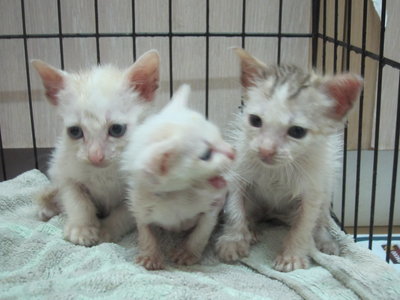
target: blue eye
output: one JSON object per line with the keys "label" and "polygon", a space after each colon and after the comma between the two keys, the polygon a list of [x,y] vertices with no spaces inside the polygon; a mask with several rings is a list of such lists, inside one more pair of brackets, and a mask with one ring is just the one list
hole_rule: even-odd
{"label": "blue eye", "polygon": [[262,126],[262,121],[260,117],[256,115],[250,114],[249,117],[249,121],[250,125],[254,127],[259,128]]}
{"label": "blue eye", "polygon": [[67,129],[67,132],[70,138],[75,140],[79,139],[83,137],[83,133],[82,129],[78,126],[72,126]]}
{"label": "blue eye", "polygon": [[303,138],[306,134],[307,133],[307,129],[304,128],[299,126],[293,126],[288,129],[288,135],[294,138],[299,139]]}
{"label": "blue eye", "polygon": [[212,155],[212,149],[210,148],[208,148],[206,152],[199,157],[199,159],[204,160],[202,161],[207,161],[211,159]]}
{"label": "blue eye", "polygon": [[127,127],[125,124],[114,124],[109,127],[109,131],[108,132],[110,136],[118,138],[121,137],[125,134]]}

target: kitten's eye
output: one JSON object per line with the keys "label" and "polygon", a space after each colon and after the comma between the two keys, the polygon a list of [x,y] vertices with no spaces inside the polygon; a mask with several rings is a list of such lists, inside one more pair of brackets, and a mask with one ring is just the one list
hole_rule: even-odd
{"label": "kitten's eye", "polygon": [[116,138],[123,136],[125,134],[127,126],[124,124],[125,125],[118,124],[114,124],[109,127],[109,135],[113,137],[118,137]]}
{"label": "kitten's eye", "polygon": [[304,128],[299,126],[293,126],[289,128],[287,134],[288,132],[288,135],[294,138],[299,139],[303,138],[306,134],[307,133],[307,129]]}
{"label": "kitten's eye", "polygon": [[250,116],[249,114],[249,122],[251,126],[256,127],[258,128],[262,126],[262,121],[260,117],[256,115],[251,114]]}
{"label": "kitten's eye", "polygon": [[83,137],[83,132],[81,128],[77,126],[72,126],[67,129],[68,135],[73,139],[79,139]]}
{"label": "kitten's eye", "polygon": [[211,159],[212,155],[212,149],[210,148],[208,148],[206,152],[202,155],[199,158],[204,161],[207,161]]}

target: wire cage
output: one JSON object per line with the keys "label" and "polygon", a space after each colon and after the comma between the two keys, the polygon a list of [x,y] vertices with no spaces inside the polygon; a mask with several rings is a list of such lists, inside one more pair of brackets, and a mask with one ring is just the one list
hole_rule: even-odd
{"label": "wire cage", "polygon": [[343,228],[351,226],[355,241],[358,237],[360,227],[367,227],[369,246],[371,249],[376,226],[386,226],[387,251],[386,258],[388,262],[394,232],[400,223],[399,209],[396,210],[396,198],[400,116],[400,62],[396,20],[390,17],[390,12],[400,8],[398,1],[381,1],[381,7],[376,7],[371,0],[303,0],[299,1],[279,0],[205,0],[199,1],[170,0],[156,1],[124,0],[112,1],[98,0],[76,1],[46,0],[26,1],[3,0],[0,4],[0,63],[3,72],[0,83],[0,180],[6,180],[32,168],[46,171],[48,158],[59,125],[53,123],[56,117],[51,113],[40,92],[40,83],[29,62],[33,58],[43,59],[62,69],[76,69],[82,66],[116,61],[125,66],[134,61],[139,54],[151,48],[158,48],[163,61],[160,93],[161,103],[167,101],[181,81],[194,84],[196,102],[193,106],[223,128],[240,104],[240,91],[237,78],[238,70],[228,46],[241,46],[268,63],[281,63],[292,62],[307,68],[314,68],[322,73],[355,72],[365,78],[365,88],[344,132],[343,172],[333,199],[333,210]]}

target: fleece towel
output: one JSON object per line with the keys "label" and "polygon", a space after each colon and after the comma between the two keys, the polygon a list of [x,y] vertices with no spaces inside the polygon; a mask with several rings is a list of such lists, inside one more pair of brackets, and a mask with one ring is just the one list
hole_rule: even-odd
{"label": "fleece towel", "polygon": [[[14,179],[0,183],[0,299],[185,299],[395,299],[400,299],[400,274],[385,263],[377,258],[369,251],[358,246],[332,223],[332,234],[340,241],[342,253],[340,257],[325,255],[317,251],[312,255],[314,263],[310,269],[284,273],[274,271],[271,267],[273,259],[279,249],[281,241],[288,230],[284,227],[264,226],[261,242],[253,247],[250,256],[235,264],[220,263],[213,253],[212,245],[207,248],[201,264],[188,267],[180,267],[168,262],[166,270],[150,272],[134,263],[134,258],[137,253],[135,232],[129,234],[117,244],[113,243],[105,243],[89,248],[74,245],[62,239],[63,216],[57,216],[45,223],[36,218],[36,208],[33,201],[35,193],[49,182],[45,176],[35,169],[21,175]],[[183,239],[180,235],[160,234],[162,244],[167,252]]]}

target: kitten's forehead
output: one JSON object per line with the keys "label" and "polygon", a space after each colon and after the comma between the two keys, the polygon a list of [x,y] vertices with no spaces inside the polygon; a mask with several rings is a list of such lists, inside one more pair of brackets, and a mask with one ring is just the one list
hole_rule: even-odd
{"label": "kitten's forehead", "polygon": [[287,93],[286,98],[289,99],[295,99],[299,92],[303,89],[309,86],[313,77],[311,73],[307,73],[302,70],[296,66],[292,65],[282,65],[280,66],[274,66],[267,69],[266,76],[266,80],[258,87],[261,87],[267,99],[275,98],[275,93],[282,93],[282,89]]}
{"label": "kitten's forehead", "polygon": [[319,121],[312,118],[319,114],[320,110],[325,104],[320,98],[316,89],[312,87],[316,76],[312,73],[307,73],[294,66],[284,66],[270,67],[266,79],[254,87],[248,89],[248,97],[250,101],[246,104],[246,113],[262,116],[264,123],[268,123],[270,127],[274,124],[278,126],[292,124],[314,127],[313,123]]}

